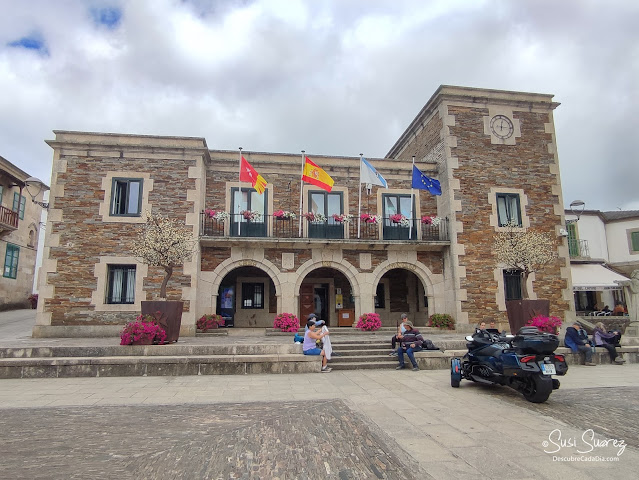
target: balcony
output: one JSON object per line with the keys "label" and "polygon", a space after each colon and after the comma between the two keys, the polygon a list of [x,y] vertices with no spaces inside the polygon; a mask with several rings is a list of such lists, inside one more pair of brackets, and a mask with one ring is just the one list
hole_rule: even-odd
{"label": "balcony", "polygon": [[568,239],[569,252],[570,258],[580,258],[585,257],[589,258],[590,256],[588,242],[587,240],[582,240],[572,239]]}
{"label": "balcony", "polygon": [[18,212],[15,212],[5,207],[0,206],[0,232],[9,231],[15,231],[18,227]]}
{"label": "balcony", "polygon": [[[284,219],[267,215],[248,221],[240,214],[231,215],[227,220],[217,220],[202,212],[200,216],[200,241],[207,244],[225,239],[233,240],[261,238],[268,242],[306,244],[318,241],[345,244],[369,244],[386,245],[395,243],[424,245],[429,244],[433,247],[442,247],[449,244],[448,219],[444,218],[437,226],[423,224],[418,220],[413,220],[413,228],[393,222],[387,218],[381,219],[382,225],[375,224],[362,221],[358,239],[358,225],[356,221],[342,223],[332,218],[311,222],[303,218],[300,236],[299,219]],[[441,248],[421,248],[431,250]]]}

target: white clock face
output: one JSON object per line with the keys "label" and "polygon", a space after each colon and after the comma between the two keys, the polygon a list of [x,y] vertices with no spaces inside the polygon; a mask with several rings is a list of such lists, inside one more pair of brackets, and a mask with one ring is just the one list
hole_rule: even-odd
{"label": "white clock face", "polygon": [[491,119],[490,123],[490,127],[493,134],[497,137],[501,139],[507,139],[511,137],[514,133],[514,129],[512,121],[507,117],[503,115],[496,115]]}

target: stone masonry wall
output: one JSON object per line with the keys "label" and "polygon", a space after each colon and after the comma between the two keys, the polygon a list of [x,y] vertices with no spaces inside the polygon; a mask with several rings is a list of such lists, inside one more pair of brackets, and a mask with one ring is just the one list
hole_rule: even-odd
{"label": "stone masonry wall", "polygon": [[[475,323],[488,316],[497,318],[501,322],[507,322],[505,311],[499,311],[496,301],[497,282],[494,277],[496,262],[491,250],[495,229],[488,221],[492,212],[488,197],[491,187],[498,187],[522,189],[528,200],[525,210],[530,222],[530,227],[554,234],[556,226],[561,223],[560,217],[554,213],[559,200],[553,192],[553,186],[558,184],[557,174],[551,172],[551,166],[555,161],[547,146],[552,141],[551,134],[546,133],[544,124],[552,121],[549,112],[530,112],[514,111],[514,118],[519,119],[521,127],[521,137],[516,139],[516,145],[494,145],[484,131],[483,117],[488,115],[488,109],[462,106],[448,106],[448,112],[456,120],[450,130],[457,140],[456,147],[451,149],[453,154],[459,161],[459,166],[455,171],[455,177],[459,179],[460,189],[455,192],[456,199],[461,201],[461,210],[457,215],[457,220],[463,222],[463,232],[458,232],[457,241],[465,248],[465,254],[460,256],[460,266],[465,267],[466,276],[461,279],[461,288],[467,290],[467,299],[462,305],[463,310],[468,312],[470,323]],[[551,314],[559,316],[570,307],[562,297],[562,291],[566,286],[566,281],[560,276],[560,268],[566,262],[561,259],[536,274],[533,289],[538,298],[550,300]]]}
{"label": "stone masonry wall", "polygon": [[[50,220],[50,234],[59,236],[59,245],[50,247],[49,259],[57,261],[57,271],[47,274],[47,283],[55,289],[53,298],[45,299],[44,312],[51,312],[51,325],[72,325],[122,323],[134,319],[134,314],[127,312],[95,312],[91,294],[97,289],[97,280],[93,270],[102,256],[130,256],[131,248],[142,227],[140,223],[112,223],[103,219],[100,213],[100,204],[112,193],[101,188],[102,181],[109,171],[126,172],[150,172],[153,186],[148,199],[153,212],[183,221],[188,213],[194,211],[193,202],[187,199],[187,190],[195,188],[195,179],[189,178],[188,169],[196,164],[194,157],[185,154],[183,149],[177,152],[171,149],[130,149],[123,145],[115,146],[101,145],[98,153],[80,145],[70,145],[59,150],[60,161],[66,163],[66,168],[57,175],[57,185],[65,193],[54,198],[54,207],[62,212],[60,221]],[[143,282],[147,300],[157,299],[164,272],[160,267],[149,267],[148,275]],[[167,297],[174,300],[182,298],[182,288],[190,286],[190,277],[184,275],[182,268],[177,267],[167,287]],[[189,302],[185,301],[185,311],[189,311]]]}

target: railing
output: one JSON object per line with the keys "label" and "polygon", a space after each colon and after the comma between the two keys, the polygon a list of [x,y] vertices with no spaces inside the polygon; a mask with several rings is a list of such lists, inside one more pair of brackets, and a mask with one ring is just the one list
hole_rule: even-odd
{"label": "railing", "polygon": [[581,257],[590,257],[589,250],[588,241],[586,240],[568,239],[569,252],[570,258]]}
{"label": "railing", "polygon": [[[224,220],[213,219],[203,211],[200,215],[201,224],[200,235],[204,237],[258,237],[291,239],[300,238],[299,229],[299,219],[286,219],[268,215],[264,215],[248,221],[242,214],[235,214]],[[361,222],[359,234],[359,240],[408,240],[417,241],[419,237],[418,228],[421,233],[421,241],[449,241],[448,224],[448,218],[443,218],[437,226],[422,224],[419,218],[413,222],[413,228],[397,223],[393,223],[389,218],[382,218],[382,238],[380,239],[380,225],[373,223]],[[304,218],[301,238],[335,239],[358,240],[358,225],[356,220],[349,222],[340,222],[330,217],[321,221],[309,221]]]}
{"label": "railing", "polygon": [[0,227],[7,227],[11,229],[18,229],[18,212],[15,212],[5,207],[0,206]]}

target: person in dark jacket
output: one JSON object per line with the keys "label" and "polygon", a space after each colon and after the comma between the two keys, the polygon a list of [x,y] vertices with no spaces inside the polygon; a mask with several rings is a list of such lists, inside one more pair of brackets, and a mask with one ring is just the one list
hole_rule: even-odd
{"label": "person in dark jacket", "polygon": [[587,339],[587,335],[584,336],[585,332],[582,328],[580,322],[575,322],[572,326],[567,328],[564,343],[574,353],[583,353],[585,356],[585,366],[595,366],[596,364],[592,362],[592,351],[591,346]]}
{"label": "person in dark jacket", "polygon": [[401,324],[400,331],[397,336],[397,340],[399,343],[397,350],[399,365],[396,369],[399,370],[405,368],[404,359],[404,353],[407,355],[413,367],[413,371],[418,371],[419,369],[414,356],[414,352],[421,351],[424,340],[419,331],[415,329],[410,321],[406,320]]}
{"label": "person in dark jacket", "polygon": [[606,349],[610,356],[611,363],[622,364],[626,361],[620,357],[619,358],[615,348],[615,345],[611,343],[617,336],[620,332],[616,331],[607,334],[603,322],[598,322],[593,331],[593,342],[595,347],[602,347]]}

